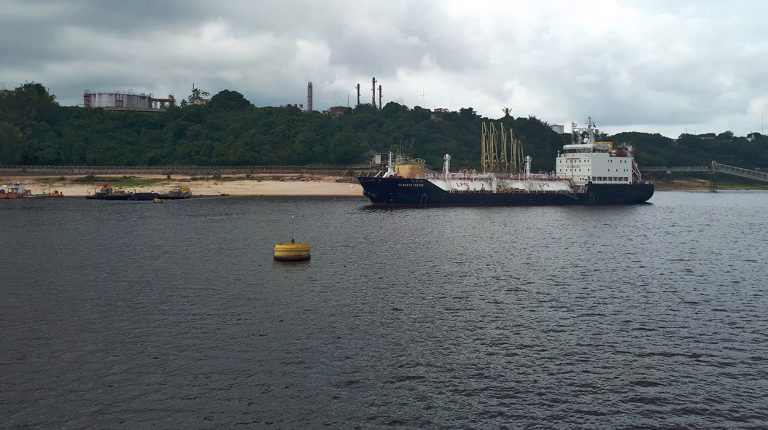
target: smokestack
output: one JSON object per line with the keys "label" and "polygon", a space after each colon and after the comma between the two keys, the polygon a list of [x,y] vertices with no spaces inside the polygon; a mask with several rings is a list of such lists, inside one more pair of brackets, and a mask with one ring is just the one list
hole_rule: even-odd
{"label": "smokestack", "polygon": [[356,107],[360,105],[360,85],[359,82],[356,86],[357,92],[357,102]]}
{"label": "smokestack", "polygon": [[372,103],[374,108],[376,108],[376,79],[374,76],[372,79]]}
{"label": "smokestack", "polygon": [[312,112],[313,108],[313,85],[311,81],[309,81],[307,87],[307,112]]}
{"label": "smokestack", "polygon": [[379,90],[379,108],[381,109],[383,105],[382,104],[382,87],[380,84],[378,88]]}

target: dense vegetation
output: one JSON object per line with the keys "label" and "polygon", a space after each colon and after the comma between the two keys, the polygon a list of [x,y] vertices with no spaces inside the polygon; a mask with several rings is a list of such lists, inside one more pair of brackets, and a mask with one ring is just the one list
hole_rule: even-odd
{"label": "dense vegetation", "polygon": [[682,134],[676,139],[667,138],[658,134],[653,134],[633,132],[624,132],[612,136],[612,140],[632,145],[636,150],[636,155],[638,162],[641,166],[698,166],[709,165],[713,160],[722,163],[747,168],[768,167],[768,137],[757,134],[752,142],[743,137],[734,137],[731,132],[726,132],[716,135],[711,133],[699,136],[687,134]]}
{"label": "dense vegetation", "polygon": [[[255,107],[239,93],[226,90],[214,95],[206,105],[189,104],[182,108],[171,108],[161,113],[119,112],[59,106],[42,84],[27,83],[14,90],[0,92],[0,165],[278,165],[351,164],[367,162],[373,152],[385,152],[399,146],[404,152],[423,158],[432,166],[439,166],[444,153],[450,153],[456,168],[479,168],[481,123],[490,119],[479,116],[470,108],[436,114],[419,107],[410,108],[390,102],[380,111],[369,105],[362,105],[336,117],[319,112],[306,113],[294,107]],[[614,141],[633,144],[642,165],[683,165],[706,164],[711,160],[748,167],[768,166],[768,139],[762,136],[752,143],[726,132],[708,141],[696,136],[683,135],[677,141],[659,135],[633,132],[613,136]],[[494,120],[512,128],[523,142],[526,154],[533,156],[535,170],[553,170],[554,156],[564,142],[564,137],[553,132],[547,124],[535,118],[515,118],[506,115]]]}

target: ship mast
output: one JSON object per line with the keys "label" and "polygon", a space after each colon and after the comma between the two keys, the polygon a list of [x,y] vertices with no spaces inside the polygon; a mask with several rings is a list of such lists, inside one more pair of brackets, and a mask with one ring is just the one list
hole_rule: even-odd
{"label": "ship mast", "polygon": [[492,123],[482,123],[481,144],[481,164],[483,173],[521,173],[524,169],[525,158],[523,153],[523,149],[512,128],[507,129],[502,125],[498,126]]}

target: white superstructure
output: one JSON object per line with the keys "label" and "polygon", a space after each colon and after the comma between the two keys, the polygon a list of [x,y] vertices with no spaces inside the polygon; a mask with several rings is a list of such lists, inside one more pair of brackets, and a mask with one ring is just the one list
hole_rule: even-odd
{"label": "white superstructure", "polygon": [[[393,155],[390,151],[387,172],[379,173],[383,178],[394,177],[418,179],[425,179],[445,192],[483,192],[498,193],[531,192],[546,192],[569,193],[582,188],[588,184],[629,184],[640,181],[640,174],[632,156],[631,148],[625,147],[614,149],[612,143],[595,141],[598,131],[590,118],[586,128],[578,128],[573,124],[573,143],[564,145],[562,152],[558,152],[556,160],[556,169],[554,173],[531,173],[531,156],[524,157],[524,164],[517,173],[478,172],[473,170],[463,170],[459,172],[450,172],[450,156],[445,154],[442,172],[431,171],[424,167],[424,160],[409,160],[401,155]],[[422,186],[417,184],[410,184],[406,186]]]}
{"label": "white superstructure", "polygon": [[586,128],[578,128],[572,123],[573,144],[564,145],[563,152],[559,152],[556,161],[556,173],[558,177],[570,179],[574,184],[581,185],[589,183],[602,184],[630,184],[635,179],[639,180],[639,171],[635,165],[633,156],[630,148],[623,148],[614,149],[611,142],[600,142],[595,140],[598,131],[590,118]]}

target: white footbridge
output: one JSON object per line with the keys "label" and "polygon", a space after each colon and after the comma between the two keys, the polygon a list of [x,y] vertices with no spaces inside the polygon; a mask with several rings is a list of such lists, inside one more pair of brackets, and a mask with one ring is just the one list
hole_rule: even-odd
{"label": "white footbridge", "polygon": [[643,173],[660,172],[664,172],[668,173],[677,172],[692,172],[721,173],[766,182],[768,182],[768,172],[757,170],[753,170],[719,163],[713,160],[710,166],[683,166],[661,167],[650,167],[640,168]]}

